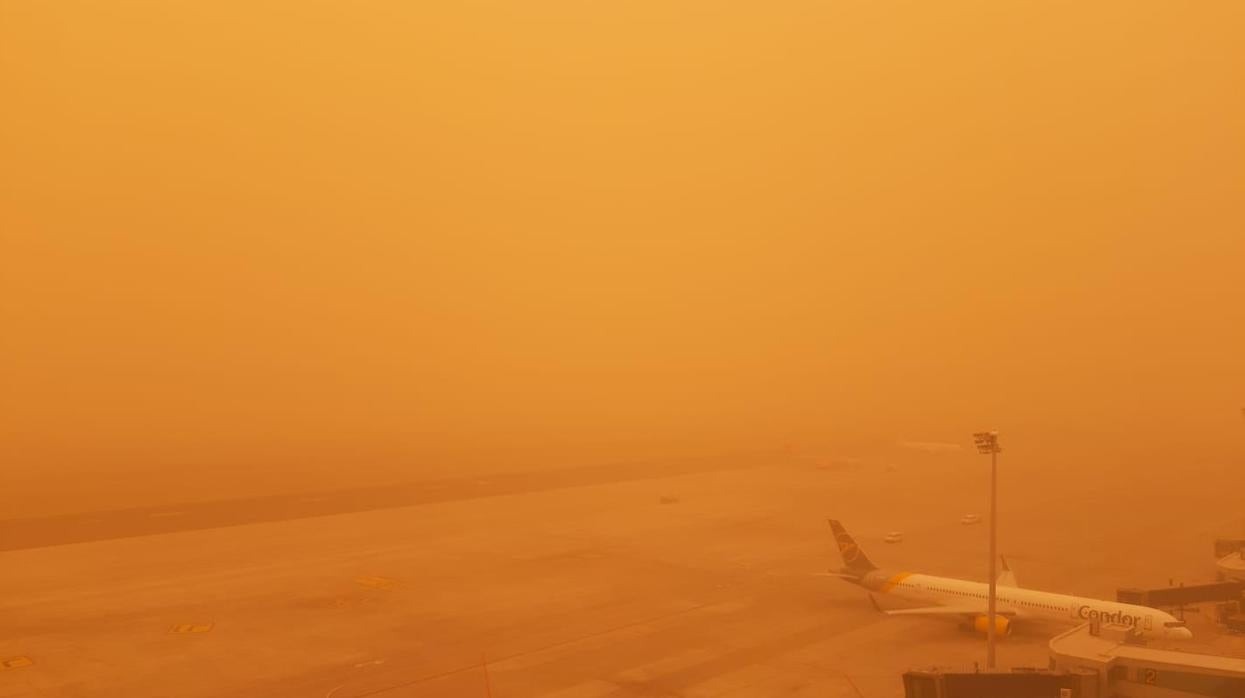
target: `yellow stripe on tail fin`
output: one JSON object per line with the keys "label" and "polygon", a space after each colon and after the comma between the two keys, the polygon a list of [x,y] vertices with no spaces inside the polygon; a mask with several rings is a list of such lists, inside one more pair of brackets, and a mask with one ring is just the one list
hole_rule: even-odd
{"label": "yellow stripe on tail fin", "polygon": [[829,523],[845,565],[846,569],[855,572],[866,572],[878,569],[866,556],[839,521],[831,519]]}

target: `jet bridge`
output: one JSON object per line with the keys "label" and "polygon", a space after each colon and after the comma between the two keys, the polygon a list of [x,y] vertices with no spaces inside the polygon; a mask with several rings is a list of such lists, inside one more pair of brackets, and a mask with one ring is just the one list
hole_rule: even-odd
{"label": "jet bridge", "polygon": [[1205,603],[1215,603],[1240,601],[1245,590],[1245,582],[1235,581],[1225,581],[1203,584],[1170,586],[1151,589],[1123,588],[1117,590],[1117,601],[1156,608],[1167,609]]}

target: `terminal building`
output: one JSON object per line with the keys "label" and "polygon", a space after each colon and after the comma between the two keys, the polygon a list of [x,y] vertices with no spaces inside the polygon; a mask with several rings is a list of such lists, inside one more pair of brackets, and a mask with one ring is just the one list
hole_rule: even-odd
{"label": "terminal building", "polygon": [[1051,667],[1058,670],[1082,672],[1095,674],[1099,698],[1245,698],[1245,659],[1195,653],[1152,647],[1128,641],[1126,636],[1100,632],[1095,626],[1085,624],[1057,636],[1050,641]]}
{"label": "terminal building", "polygon": [[1023,669],[986,671],[955,671],[935,669],[908,671],[904,676],[905,698],[1099,698],[1096,677],[1088,673],[1075,671],[1070,672],[1024,668]]}
{"label": "terminal building", "polygon": [[1140,644],[1123,634],[1099,629],[1096,624],[1086,624],[1056,636],[1049,644],[1050,664],[1045,670],[1032,668],[992,671],[957,671],[938,669],[907,672],[904,676],[905,698],[1245,698],[1245,659],[1172,650]]}

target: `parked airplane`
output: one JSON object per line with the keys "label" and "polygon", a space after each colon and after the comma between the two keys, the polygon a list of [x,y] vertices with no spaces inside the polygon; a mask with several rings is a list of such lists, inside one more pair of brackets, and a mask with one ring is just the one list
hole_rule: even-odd
{"label": "parked airplane", "polygon": [[[1193,635],[1184,622],[1165,612],[1148,607],[1020,588],[1013,573],[1004,560],[1002,572],[996,581],[996,634],[1009,635],[1014,621],[1036,620],[1075,625],[1097,620],[1104,626],[1114,626],[1148,638],[1189,639]],[[894,573],[883,572],[871,563],[838,520],[829,520],[844,563],[840,572],[829,574],[874,592],[885,593],[907,601],[930,604],[924,607],[884,611],[891,615],[931,615],[960,619],[982,633],[988,630],[988,583],[904,572]]]}

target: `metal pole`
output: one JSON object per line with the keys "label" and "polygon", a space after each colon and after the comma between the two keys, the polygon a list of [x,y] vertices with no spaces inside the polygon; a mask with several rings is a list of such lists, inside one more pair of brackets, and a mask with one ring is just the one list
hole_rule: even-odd
{"label": "metal pole", "polygon": [[997,441],[993,441],[992,446],[991,457],[991,491],[990,514],[990,543],[989,586],[987,623],[987,669],[995,669],[996,617],[996,568],[997,552],[996,548],[997,526]]}

